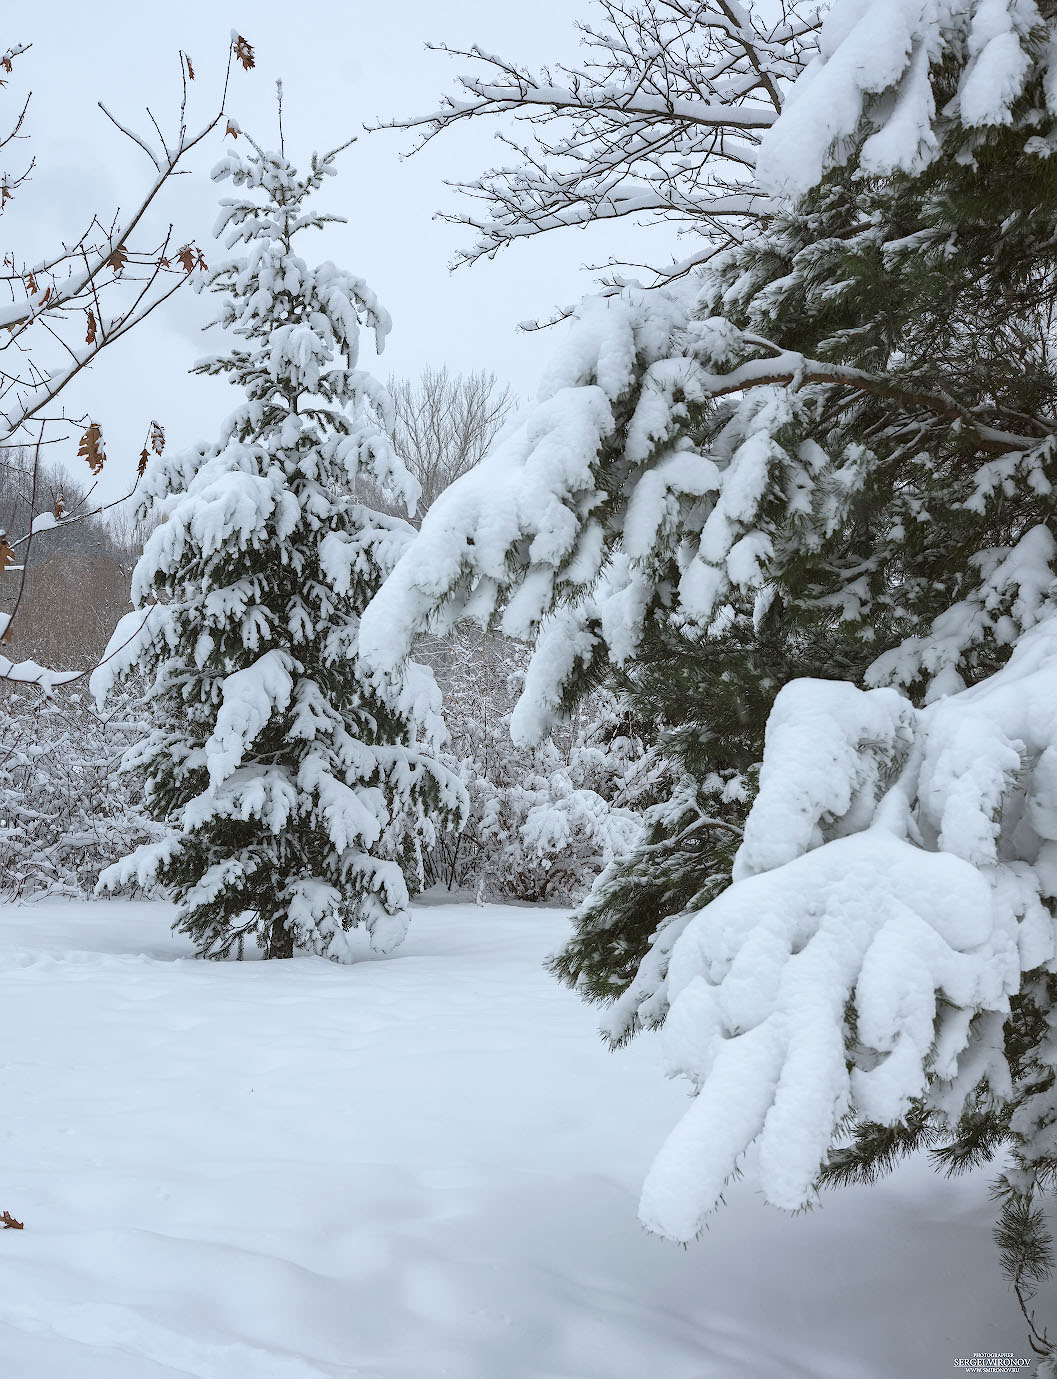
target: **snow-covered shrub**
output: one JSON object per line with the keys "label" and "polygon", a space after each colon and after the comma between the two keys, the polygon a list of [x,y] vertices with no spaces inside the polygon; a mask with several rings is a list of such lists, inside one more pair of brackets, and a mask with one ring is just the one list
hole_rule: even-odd
{"label": "snow-covered shrub", "polygon": [[480,895],[524,901],[573,902],[582,898],[601,869],[629,850],[642,822],[635,808],[641,778],[647,773],[645,744],[618,715],[612,696],[598,692],[580,708],[573,721],[535,746],[516,746],[510,739],[510,718],[522,684],[528,649],[506,638],[461,627],[444,639],[427,639],[423,652],[434,665],[443,694],[443,715],[450,739],[442,759],[459,777],[467,791],[468,811],[463,829],[442,832],[429,859],[431,879],[452,888],[474,889]]}
{"label": "snow-covered shrub", "polygon": [[0,896],[27,900],[47,895],[91,896],[100,871],[120,859],[132,845],[158,840],[163,832],[143,811],[138,788],[118,771],[122,754],[143,731],[134,695],[127,691],[115,695],[105,715],[97,712],[86,694],[62,688],[47,698],[35,690],[9,690],[0,697]]}
{"label": "snow-covered shrub", "polygon": [[470,814],[478,852],[477,883],[488,895],[556,903],[577,901],[585,895],[601,869],[628,852],[642,825],[637,813],[619,803],[624,781],[618,761],[607,761],[608,752],[579,736],[564,751],[552,740],[523,753],[525,770],[503,784],[481,777],[468,781],[471,802],[478,805],[476,818]]}

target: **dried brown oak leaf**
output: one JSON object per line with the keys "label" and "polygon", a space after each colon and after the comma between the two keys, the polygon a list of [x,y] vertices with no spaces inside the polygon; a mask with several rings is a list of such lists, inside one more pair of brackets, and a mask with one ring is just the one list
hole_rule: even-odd
{"label": "dried brown oak leaf", "polygon": [[97,324],[93,309],[89,308],[86,313],[87,321],[87,325],[85,343],[92,344],[96,342],[97,336]]}
{"label": "dried brown oak leaf", "polygon": [[240,131],[237,125],[229,119],[226,123],[225,135],[230,134],[234,139],[238,138]]}
{"label": "dried brown oak leaf", "polygon": [[107,264],[113,271],[116,275],[120,275],[126,265],[128,258],[128,252],[123,246],[119,245],[113,251],[107,260]]}
{"label": "dried brown oak leaf", "polygon": [[7,568],[6,567],[14,562],[15,557],[12,549],[7,540],[5,535],[0,535],[0,572]]}
{"label": "dried brown oak leaf", "polygon": [[106,458],[103,443],[101,429],[96,422],[91,422],[81,438],[78,449],[78,456],[86,460],[93,474],[98,474],[103,468]]}
{"label": "dried brown oak leaf", "polygon": [[149,440],[151,448],[157,455],[163,453],[165,442],[165,435],[164,430],[158,422],[152,420],[150,424],[149,433]]}
{"label": "dried brown oak leaf", "polygon": [[243,36],[236,34],[233,40],[233,51],[236,58],[247,71],[255,66],[255,61],[253,48]]}
{"label": "dried brown oak leaf", "polygon": [[189,55],[185,53],[184,55],[184,59],[186,66],[188,78],[191,80],[195,80],[195,72]]}
{"label": "dried brown oak leaf", "polygon": [[16,1220],[8,1211],[5,1210],[0,1213],[0,1224],[6,1229],[23,1230],[25,1225],[21,1222]]}
{"label": "dried brown oak leaf", "polygon": [[140,453],[137,469],[137,477],[142,478],[146,470],[149,459],[149,454],[147,449],[143,448]]}

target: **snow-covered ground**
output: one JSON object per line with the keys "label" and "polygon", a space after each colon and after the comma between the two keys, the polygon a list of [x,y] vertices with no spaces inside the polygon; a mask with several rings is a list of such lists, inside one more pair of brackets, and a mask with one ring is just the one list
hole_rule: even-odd
{"label": "snow-covered ground", "polygon": [[646,1235],[636,1222],[637,1191],[652,1154],[683,1108],[685,1089],[662,1080],[653,1038],[611,1055],[595,1036],[595,1015],[541,971],[540,960],[562,937],[565,918],[556,911],[462,905],[417,906],[409,942],[392,957],[340,968],[321,959],[219,965],[187,960],[162,904],[46,904],[0,910],[0,1204],[26,1223],[24,1232],[0,1231],[0,1373],[4,1379],[436,1379],[932,1379],[975,1351],[1027,1353],[1019,1315],[997,1272],[984,1179],[950,1184],[915,1166],[877,1189],[828,1196],[822,1209],[796,1219],[762,1206],[746,1176],[703,1239],[685,1251]]}

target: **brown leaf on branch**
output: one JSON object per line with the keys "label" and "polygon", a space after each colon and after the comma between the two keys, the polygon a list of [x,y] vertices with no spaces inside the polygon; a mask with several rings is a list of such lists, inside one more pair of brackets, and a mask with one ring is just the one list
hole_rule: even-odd
{"label": "brown leaf on branch", "polygon": [[247,71],[255,66],[254,50],[245,38],[237,34],[233,41],[233,51],[236,58]]}
{"label": "brown leaf on branch", "polygon": [[9,565],[13,563],[15,558],[14,553],[11,547],[8,543],[5,535],[0,535],[0,573],[2,573]]}
{"label": "brown leaf on branch", "polygon": [[27,293],[34,296],[38,290],[37,282],[32,271],[30,271],[27,276]]}
{"label": "brown leaf on branch", "polygon": [[207,270],[207,265],[201,250],[190,244],[182,246],[176,256],[177,261],[186,273],[190,273],[196,269]]}
{"label": "brown leaf on branch", "polygon": [[63,495],[60,493],[56,498],[53,511],[53,514],[56,520],[61,520],[65,511],[65,503]]}
{"label": "brown leaf on branch", "polygon": [[85,459],[93,474],[98,474],[102,469],[106,460],[103,444],[101,429],[96,422],[91,422],[81,438],[78,450],[78,456]]}
{"label": "brown leaf on branch", "polygon": [[107,259],[107,265],[114,271],[115,275],[120,275],[126,265],[128,258],[128,253],[124,246],[118,245]]}
{"label": "brown leaf on branch", "polygon": [[235,124],[229,119],[226,123],[225,135],[230,134],[234,139],[238,138],[240,131],[236,124]]}
{"label": "brown leaf on branch", "polygon": [[0,211],[4,208],[13,195],[12,191],[6,182],[0,183]]}
{"label": "brown leaf on branch", "polygon": [[0,60],[0,64],[6,72],[11,73],[13,69],[12,64],[12,59],[6,55]]}
{"label": "brown leaf on branch", "polygon": [[163,453],[165,442],[165,435],[164,430],[158,422],[152,420],[150,424],[149,433],[149,440],[151,448],[157,455]]}
{"label": "brown leaf on branch", "polygon": [[87,317],[87,328],[86,332],[85,343],[94,344],[97,338],[97,324],[93,309],[89,308],[86,313]]}
{"label": "brown leaf on branch", "polygon": [[137,474],[138,478],[142,478],[145,473],[149,460],[149,451],[144,447],[140,453],[137,469]]}
{"label": "brown leaf on branch", "polygon": [[0,1213],[0,1224],[5,1229],[24,1230],[24,1223],[16,1220],[8,1211],[5,1210]]}
{"label": "brown leaf on branch", "polygon": [[49,304],[51,297],[51,288],[49,285],[46,289],[39,305],[42,308]]}
{"label": "brown leaf on branch", "polygon": [[185,53],[184,55],[184,59],[186,66],[188,78],[193,81],[195,78],[195,72],[189,55]]}

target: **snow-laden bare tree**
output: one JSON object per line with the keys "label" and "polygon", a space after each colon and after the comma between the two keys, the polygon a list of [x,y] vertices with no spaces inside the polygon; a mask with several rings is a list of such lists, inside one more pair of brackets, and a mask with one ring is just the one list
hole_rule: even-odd
{"label": "snow-laden bare tree", "polygon": [[593,18],[579,24],[582,60],[533,70],[516,60],[473,48],[464,52],[437,45],[473,68],[459,79],[460,93],[444,98],[439,110],[388,120],[383,127],[417,131],[419,147],[463,121],[493,117],[500,120],[499,136],[511,160],[458,187],[481,207],[446,217],[471,228],[477,237],[456,262],[470,263],[518,240],[556,230],[629,217],[638,222],[668,221],[690,238],[686,254],[671,264],[610,266],[622,270],[608,277],[613,288],[627,281],[627,268],[644,269],[655,284],[672,281],[764,223],[775,207],[774,197],[756,184],[754,172],[761,136],[778,118],[790,87],[817,50],[820,7],[814,0],[596,0]]}
{"label": "snow-laden bare tree", "polygon": [[481,461],[517,404],[509,385],[500,383],[493,371],[478,370],[465,374],[451,373],[446,366],[425,369],[417,379],[391,378],[387,384],[393,407],[391,437],[394,448],[411,474],[418,480],[420,492],[414,520],[419,520],[445,488]]}
{"label": "snow-laden bare tree", "polygon": [[145,474],[143,506],[158,520],[134,574],[134,610],[119,626],[91,684],[101,698],[115,679],[137,670],[149,676],[156,729],[125,758],[141,775],[147,807],[172,833],[103,873],[100,885],[164,886],[178,901],[176,928],[191,935],[204,957],[240,953],[248,937],[270,957],[288,957],[298,948],[339,960],[352,954],[346,931],[364,925],[375,948],[387,952],[402,940],[408,924],[409,889],[421,885],[422,849],[461,807],[461,791],[432,753],[440,698],[428,669],[414,666],[398,677],[373,679],[359,658],[359,616],[413,531],[407,522],[370,509],[353,496],[361,473],[413,509],[418,488],[371,414],[389,415],[385,389],[357,365],[361,323],[383,344],[390,321],[363,280],[327,261],[312,267],[296,250],[294,240],[337,219],[314,209],[309,200],[333,172],[337,151],[316,157],[303,175],[283,156],[250,142],[251,154],[230,153],[212,175],[233,182],[236,194],[223,200],[218,233],[237,254],[213,270],[208,283],[223,298],[218,323],[229,331],[229,349],[196,365],[196,372],[227,377],[246,394],[216,444],[153,460]]}
{"label": "snow-laden bare tree", "polygon": [[[136,536],[129,523],[114,523],[121,506],[101,514],[93,510],[89,485],[48,457],[36,466],[31,452],[8,450],[0,467],[0,510],[10,530],[29,530],[36,515],[57,510],[71,519],[38,528],[27,555],[25,545],[19,550],[25,569],[11,572],[7,581],[0,581],[0,611],[7,613],[21,589],[20,611],[4,646],[11,659],[44,665],[69,664],[91,667],[97,663],[117,622],[129,608],[129,581],[135,560]],[[30,497],[36,487],[36,512],[31,514]]]}

